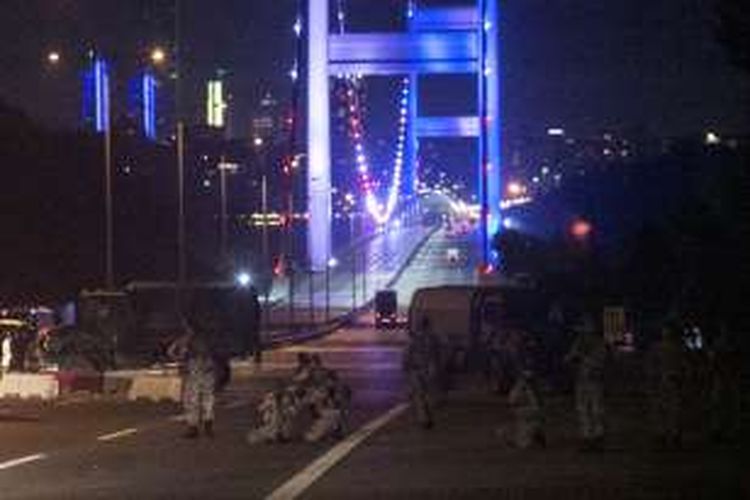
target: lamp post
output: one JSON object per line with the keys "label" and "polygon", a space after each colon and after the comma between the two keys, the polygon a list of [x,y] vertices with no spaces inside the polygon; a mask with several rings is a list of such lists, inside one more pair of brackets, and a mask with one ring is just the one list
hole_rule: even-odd
{"label": "lamp post", "polygon": [[338,260],[334,258],[329,258],[326,268],[325,273],[325,321],[327,324],[330,320],[330,275],[333,269],[338,266]]}
{"label": "lamp post", "polygon": [[[106,232],[106,288],[110,290],[114,289],[114,228],[112,176],[112,137],[109,117],[108,115],[106,120],[107,124],[104,133],[105,178]],[[106,86],[107,100],[109,102],[109,85],[107,80]],[[107,114],[109,115],[109,106],[106,106]]]}
{"label": "lamp post", "polygon": [[352,312],[356,311],[357,305],[357,295],[356,291],[357,287],[357,256],[356,249],[352,247],[351,252],[351,260],[352,264],[351,268],[352,272],[351,280],[352,286]]}
{"label": "lamp post", "polygon": [[238,164],[227,162],[224,156],[222,156],[218,167],[220,178],[220,251],[222,260],[228,258],[228,241],[229,237],[228,222],[229,218],[228,213],[228,198],[227,194],[228,188],[228,175],[238,170]]}
{"label": "lamp post", "polygon": [[262,172],[261,183],[261,206],[263,224],[262,225],[262,257],[263,267],[270,266],[269,251],[268,218],[268,194],[267,167],[263,151],[265,142],[263,138],[258,136],[254,138],[253,143]]}
{"label": "lamp post", "polygon": [[176,129],[178,210],[177,221],[177,234],[178,288],[182,288],[185,284],[187,271],[186,256],[186,234],[184,177],[185,179],[185,126],[182,115],[182,87],[181,83],[182,77],[182,52],[181,48],[182,40],[182,0],[175,0],[175,99]]}

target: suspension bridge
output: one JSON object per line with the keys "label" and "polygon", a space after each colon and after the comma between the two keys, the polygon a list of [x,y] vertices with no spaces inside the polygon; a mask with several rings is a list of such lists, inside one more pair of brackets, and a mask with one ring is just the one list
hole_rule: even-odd
{"label": "suspension bridge", "polygon": [[[309,263],[314,271],[324,271],[335,254],[332,244],[331,224],[332,216],[331,100],[319,97],[331,95],[333,78],[342,81],[345,89],[345,111],[362,207],[374,227],[386,226],[415,201],[421,140],[456,137],[473,138],[479,151],[475,174],[480,210],[480,263],[486,267],[493,265],[495,259],[491,247],[491,237],[500,227],[501,169],[501,127],[499,43],[499,0],[478,0],[474,6],[427,7],[410,0],[404,12],[406,31],[393,33],[353,33],[346,30],[346,14],[342,2],[338,2],[338,30],[330,30],[330,0],[307,0],[307,23],[299,19],[294,28],[297,36],[307,41],[306,79],[307,107],[308,212],[309,220],[307,243]],[[378,189],[373,166],[367,151],[365,119],[357,88],[360,81],[369,76],[385,76],[400,79],[400,92],[396,101],[398,108],[397,137],[389,184],[385,190]],[[421,79],[440,74],[475,74],[478,98],[476,115],[450,116],[425,116],[421,114],[419,99]]]}

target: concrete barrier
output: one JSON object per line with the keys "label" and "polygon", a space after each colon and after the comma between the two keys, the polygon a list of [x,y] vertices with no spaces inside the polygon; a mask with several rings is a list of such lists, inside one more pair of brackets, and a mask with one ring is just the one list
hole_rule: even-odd
{"label": "concrete barrier", "polygon": [[5,373],[0,380],[0,398],[5,397],[17,397],[25,399],[30,398],[39,398],[45,400],[49,400],[57,398],[60,393],[60,384],[55,374],[47,373],[39,373],[35,374],[25,373]]}
{"label": "concrete barrier", "polygon": [[66,394],[76,392],[101,393],[103,386],[103,374],[95,372],[89,372],[69,371],[68,370],[58,372],[55,374],[58,381],[60,394]]}
{"label": "concrete barrier", "polygon": [[153,401],[168,401],[181,402],[182,398],[182,381],[180,376],[176,374],[153,374],[146,373],[134,375],[128,392],[128,400],[146,399]]}

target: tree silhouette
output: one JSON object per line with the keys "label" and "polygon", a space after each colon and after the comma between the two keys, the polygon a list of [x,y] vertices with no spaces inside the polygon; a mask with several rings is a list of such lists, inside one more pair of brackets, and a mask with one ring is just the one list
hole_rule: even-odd
{"label": "tree silhouette", "polygon": [[731,61],[745,71],[750,72],[750,3],[746,0],[717,0],[717,38],[725,48]]}

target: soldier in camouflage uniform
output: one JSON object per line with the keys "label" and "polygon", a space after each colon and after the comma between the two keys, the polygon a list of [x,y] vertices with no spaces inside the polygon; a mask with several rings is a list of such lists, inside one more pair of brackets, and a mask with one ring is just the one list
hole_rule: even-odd
{"label": "soldier in camouflage uniform", "polygon": [[327,385],[316,385],[311,387],[307,395],[306,399],[312,410],[314,415],[313,421],[310,427],[304,435],[305,442],[317,442],[333,435],[340,431],[341,413],[341,409],[337,408],[332,392]]}
{"label": "soldier in camouflage uniform", "polygon": [[719,443],[729,442],[737,437],[739,429],[739,420],[741,413],[741,393],[742,361],[741,354],[735,340],[722,324],[720,335],[711,343],[710,354],[710,370],[709,403],[711,430],[711,437],[714,442]]}
{"label": "soldier in camouflage uniform", "polygon": [[281,393],[278,391],[268,391],[264,396],[257,408],[259,419],[259,425],[248,433],[246,438],[249,444],[254,444],[272,442],[278,442],[281,438],[284,417],[282,411]]}
{"label": "soldier in camouflage uniform", "polygon": [[432,333],[429,321],[425,318],[422,322],[419,331],[410,333],[410,340],[404,356],[403,365],[408,377],[411,401],[419,424],[426,429],[432,428],[434,424],[434,391],[438,382],[438,373],[440,364],[438,344]]}
{"label": "soldier in camouflage uniform", "polygon": [[603,449],[604,439],[604,371],[607,355],[607,349],[601,334],[596,328],[593,318],[586,315],[576,328],[577,334],[572,347],[566,357],[566,361],[576,363],[575,399],[581,434],[583,451],[599,451]]}
{"label": "soldier in camouflage uniform", "polygon": [[546,439],[543,427],[543,416],[540,396],[534,380],[533,371],[524,368],[521,372],[507,399],[514,417],[513,427],[503,431],[507,443],[515,448],[526,449],[536,446],[541,447],[546,447]]}
{"label": "soldier in camouflage uniform", "polygon": [[652,380],[651,387],[652,408],[657,440],[660,446],[670,448],[680,448],[682,444],[682,432],[684,412],[683,394],[686,374],[686,367],[687,359],[679,325],[673,322],[665,326],[662,331],[662,338],[652,349],[649,356],[649,366]]}
{"label": "soldier in camouflage uniform", "polygon": [[309,407],[313,418],[313,422],[304,437],[307,442],[316,442],[329,437],[342,437],[348,430],[348,422],[351,394],[350,388],[342,382],[336,372],[323,366],[320,356],[314,354],[311,359],[309,382],[305,395],[305,402]]}
{"label": "soldier in camouflage uniform", "polygon": [[206,436],[213,437],[214,431],[214,411],[217,369],[215,356],[209,341],[202,335],[196,332],[185,322],[184,327],[188,332],[170,347],[170,355],[181,362],[181,372],[183,376],[183,405],[186,413],[188,428],[185,434],[185,438],[197,438],[202,428]]}

